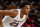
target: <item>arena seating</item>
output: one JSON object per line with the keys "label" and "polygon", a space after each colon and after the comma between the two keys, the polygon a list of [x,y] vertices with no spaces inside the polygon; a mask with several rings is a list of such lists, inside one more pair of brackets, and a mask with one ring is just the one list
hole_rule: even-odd
{"label": "arena seating", "polygon": [[6,9],[6,10],[17,9],[17,6],[15,6],[9,5]]}

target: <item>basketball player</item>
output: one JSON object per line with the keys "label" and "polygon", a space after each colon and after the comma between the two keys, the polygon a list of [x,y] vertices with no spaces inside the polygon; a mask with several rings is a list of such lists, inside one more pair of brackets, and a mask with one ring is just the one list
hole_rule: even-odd
{"label": "basketball player", "polygon": [[[30,10],[30,4],[27,2],[23,2],[20,6],[21,9],[13,9],[13,10],[0,10],[0,27],[21,27],[28,17],[28,14]],[[5,16],[4,19],[3,16]],[[3,18],[3,21],[2,21],[2,18]],[[2,22],[4,22],[2,23]]]}

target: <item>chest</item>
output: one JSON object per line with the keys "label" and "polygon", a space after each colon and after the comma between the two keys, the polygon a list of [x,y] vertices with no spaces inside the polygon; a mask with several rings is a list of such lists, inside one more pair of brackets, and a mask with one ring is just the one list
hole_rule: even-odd
{"label": "chest", "polygon": [[19,9],[18,8],[18,13],[13,15],[14,16],[10,18],[21,18],[21,19],[25,16],[23,12]]}

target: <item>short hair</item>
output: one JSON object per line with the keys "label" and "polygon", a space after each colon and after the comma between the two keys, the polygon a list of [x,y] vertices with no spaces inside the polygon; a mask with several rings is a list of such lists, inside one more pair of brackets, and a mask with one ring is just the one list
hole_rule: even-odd
{"label": "short hair", "polygon": [[20,6],[20,8],[24,7],[26,5],[30,5],[30,3],[28,2],[23,2]]}

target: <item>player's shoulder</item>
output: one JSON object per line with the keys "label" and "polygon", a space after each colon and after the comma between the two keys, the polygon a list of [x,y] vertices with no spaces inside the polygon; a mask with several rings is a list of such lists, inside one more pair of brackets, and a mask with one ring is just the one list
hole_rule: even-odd
{"label": "player's shoulder", "polygon": [[13,9],[9,11],[14,12],[18,13],[20,10],[21,9],[19,9]]}
{"label": "player's shoulder", "polygon": [[21,9],[13,9],[10,11],[19,11]]}

